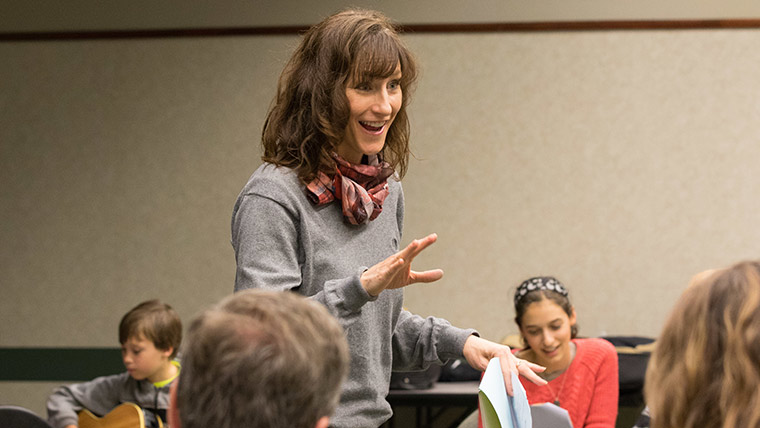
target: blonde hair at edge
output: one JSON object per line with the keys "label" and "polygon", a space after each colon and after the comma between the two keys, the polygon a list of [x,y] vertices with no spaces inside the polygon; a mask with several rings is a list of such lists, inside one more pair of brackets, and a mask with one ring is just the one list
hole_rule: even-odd
{"label": "blonde hair at edge", "polygon": [[652,415],[651,428],[760,427],[760,261],[748,261],[739,263],[729,268],[698,275],[683,294],[673,309],[662,331],[646,375],[645,396]]}

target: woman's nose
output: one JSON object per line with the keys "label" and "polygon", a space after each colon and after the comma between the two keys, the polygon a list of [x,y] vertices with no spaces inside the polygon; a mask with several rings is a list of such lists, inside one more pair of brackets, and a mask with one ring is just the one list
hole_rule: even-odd
{"label": "woman's nose", "polygon": [[375,101],[373,105],[373,112],[384,115],[389,115],[392,113],[392,109],[390,96],[385,88],[377,93]]}

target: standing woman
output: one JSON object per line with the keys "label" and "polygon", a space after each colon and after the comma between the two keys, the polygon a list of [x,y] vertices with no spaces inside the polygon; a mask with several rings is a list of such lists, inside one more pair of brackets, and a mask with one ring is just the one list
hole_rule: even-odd
{"label": "standing woman", "polygon": [[546,370],[538,375],[549,382],[543,386],[522,381],[530,404],[549,402],[567,409],[574,428],[610,428],[615,426],[619,394],[618,363],[616,350],[610,342],[597,338],[577,339],[576,309],[570,303],[567,290],[555,277],[535,277],[522,282],[516,291],[514,301],[517,325],[526,347],[516,352],[518,357],[544,366]]}
{"label": "standing woman", "polygon": [[409,124],[406,108],[417,74],[415,61],[386,17],[373,11],[349,10],[330,16],[307,31],[280,77],[276,96],[262,131],[265,163],[254,172],[238,197],[232,216],[232,240],[237,262],[235,290],[262,288],[294,291],[323,303],[344,327],[351,353],[351,366],[332,425],[336,427],[378,427],[393,414],[385,398],[388,392],[391,370],[414,370],[463,355],[473,367],[484,370],[490,358],[501,357],[503,372],[514,371],[540,383],[544,382],[532,371],[542,369],[529,363],[517,366],[509,348],[480,338],[474,330],[457,329],[441,318],[416,316],[403,309],[403,287],[419,282],[431,282],[443,277],[440,269],[419,272],[411,270],[411,260],[438,238],[434,234],[413,241],[400,251],[404,206],[400,178],[405,174],[409,155]]}

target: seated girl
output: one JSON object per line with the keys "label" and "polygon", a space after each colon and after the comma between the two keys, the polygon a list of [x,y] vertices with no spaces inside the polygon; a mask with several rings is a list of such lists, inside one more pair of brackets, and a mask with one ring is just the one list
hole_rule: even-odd
{"label": "seated girl", "polygon": [[598,428],[615,426],[618,404],[618,365],[617,354],[613,345],[605,340],[597,338],[577,339],[576,313],[568,298],[568,290],[554,277],[534,277],[525,281],[517,288],[514,299],[516,321],[525,346],[516,352],[517,357],[546,367],[545,371],[537,374],[549,382],[545,385],[537,385],[520,378],[531,405],[546,402],[553,403],[567,410],[574,428]]}

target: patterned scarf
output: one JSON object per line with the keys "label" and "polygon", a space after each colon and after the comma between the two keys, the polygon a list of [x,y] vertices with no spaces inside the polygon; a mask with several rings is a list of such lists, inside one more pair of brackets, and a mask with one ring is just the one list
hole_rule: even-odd
{"label": "patterned scarf", "polygon": [[380,162],[378,155],[369,157],[369,164],[350,164],[335,153],[331,153],[337,167],[333,179],[320,171],[317,177],[307,185],[307,196],[318,206],[330,203],[335,199],[342,200],[342,211],[346,220],[354,225],[365,224],[374,219],[382,212],[382,203],[389,193],[387,179],[395,172],[386,161]]}

